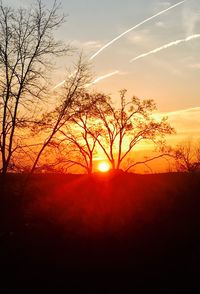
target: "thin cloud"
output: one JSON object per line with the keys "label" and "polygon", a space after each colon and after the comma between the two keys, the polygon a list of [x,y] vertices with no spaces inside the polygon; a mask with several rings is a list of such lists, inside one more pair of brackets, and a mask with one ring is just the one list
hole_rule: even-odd
{"label": "thin cloud", "polygon": [[186,35],[194,34],[197,28],[198,29],[200,25],[200,7],[198,1],[190,0],[184,7],[182,11],[182,24],[185,31]]}
{"label": "thin cloud", "polygon": [[91,40],[83,42],[79,40],[74,40],[70,42],[71,45],[75,47],[90,51],[93,50],[97,49],[102,47],[102,42],[101,42],[98,40]]}
{"label": "thin cloud", "polygon": [[174,111],[163,113],[161,113],[161,115],[172,116],[176,116],[182,114],[186,114],[191,113],[189,114],[194,113],[200,113],[200,107],[194,107],[192,108],[182,109]]}
{"label": "thin cloud", "polygon": [[154,114],[155,119],[160,119],[167,116],[168,118],[169,123],[175,128],[176,132],[176,137],[177,139],[177,135],[187,136],[192,134],[199,135],[200,129],[200,107],[199,106],[185,109],[181,109],[169,112],[159,113]]}
{"label": "thin cloud", "polygon": [[156,26],[160,28],[165,28],[166,26],[164,22],[160,21],[159,21],[155,23]]}
{"label": "thin cloud", "polygon": [[192,69],[200,70],[200,63],[193,63],[195,64],[190,64],[188,67]]}
{"label": "thin cloud", "polygon": [[140,30],[140,32],[136,32],[135,34],[127,35],[127,37],[126,37],[129,43],[133,44],[136,45],[134,44],[140,45],[140,44],[144,45],[148,45],[151,41],[152,43],[152,38],[150,34],[150,31],[147,29],[143,29],[145,30]]}

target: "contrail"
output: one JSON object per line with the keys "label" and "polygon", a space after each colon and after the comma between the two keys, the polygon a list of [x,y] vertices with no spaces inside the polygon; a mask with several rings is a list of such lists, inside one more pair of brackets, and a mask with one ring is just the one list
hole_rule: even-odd
{"label": "contrail", "polygon": [[[182,4],[188,0],[183,0],[185,1],[181,1],[176,4],[171,6],[164,10],[150,17],[136,25],[127,30],[106,44],[101,48],[94,54],[91,56],[89,60],[92,60],[98,55],[105,49],[121,38],[128,33],[153,19],[160,15],[161,15],[170,10]],[[98,78],[90,84],[87,85],[95,84],[101,80],[106,78],[118,73],[119,72],[114,72],[112,73]],[[56,85],[53,89],[54,90],[59,87],[63,85],[65,82],[65,80],[63,80],[63,81]],[[98,80],[99,78],[100,80]]]}
{"label": "contrail", "polygon": [[92,82],[86,85],[85,87],[87,87],[92,86],[92,85],[97,83],[100,82],[100,81],[110,77],[114,75],[119,74],[119,73],[118,69],[117,71],[114,71],[105,75],[98,77]]}
{"label": "contrail", "polygon": [[57,84],[52,90],[54,90],[61,86],[65,83],[65,80],[63,80],[63,81]]}
{"label": "contrail", "polygon": [[195,39],[200,38],[200,34],[195,34],[193,35],[188,37],[184,39],[177,40],[164,45],[148,52],[140,55],[130,60],[130,64],[131,63],[137,60],[145,57],[149,55],[154,54],[158,52],[173,46],[176,46],[182,43],[191,41],[191,40]]}
{"label": "contrail", "polygon": [[[55,86],[54,87],[52,90],[54,90],[63,85],[66,81],[67,80],[64,80],[62,81]],[[69,75],[68,78],[70,78],[74,75],[76,71],[75,71]]]}
{"label": "contrail", "polygon": [[198,106],[196,107],[189,108],[176,110],[175,111],[165,112],[159,112],[154,114],[154,117],[160,117],[158,118],[165,116],[169,117],[172,116],[176,116],[180,114],[190,113],[191,116],[191,112],[194,113],[198,112],[199,114],[200,110],[200,106]]}
{"label": "contrail", "polygon": [[[92,82],[85,85],[86,88],[92,86],[92,85],[97,83],[100,82],[100,81],[110,77],[119,73],[119,71],[117,70],[115,71],[114,71],[105,75],[98,77],[93,81]],[[52,90],[54,90],[59,87],[63,85],[65,82],[65,80],[63,80],[63,81],[56,85]],[[73,74],[70,75],[70,76],[71,77]]]}
{"label": "contrail", "polygon": [[160,15],[161,15],[170,10],[184,3],[187,0],[185,0],[171,6],[164,10],[148,18],[134,26],[124,32],[115,38],[110,41],[101,48],[94,54],[91,56],[89,60],[92,60],[98,55],[105,49],[121,38],[128,33],[137,28],[148,22],[153,19]]}
{"label": "contrail", "polygon": [[164,114],[168,116],[175,115],[182,113],[193,112],[199,112],[200,111],[200,107],[192,107],[194,108],[180,109],[182,110],[173,111],[165,113]]}

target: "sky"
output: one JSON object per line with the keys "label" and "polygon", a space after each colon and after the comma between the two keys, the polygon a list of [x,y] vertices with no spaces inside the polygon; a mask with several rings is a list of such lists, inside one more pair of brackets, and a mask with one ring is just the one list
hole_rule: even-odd
{"label": "sky", "polygon": [[[181,141],[187,137],[197,137],[200,132],[200,38],[193,39],[188,42],[183,42],[177,45],[139,59],[130,64],[130,60],[140,55],[177,40],[182,40],[190,36],[200,33],[200,0],[186,0],[185,2],[157,17],[125,35],[103,51],[90,62],[94,79],[115,72],[117,72],[93,85],[93,89],[103,91],[112,95],[113,99],[117,103],[119,97],[118,91],[123,88],[127,88],[129,97],[134,95],[140,98],[154,99],[160,112],[168,115],[169,120],[176,129]],[[79,50],[82,50],[87,60],[103,46],[114,38],[135,25],[157,13],[181,1],[179,0],[98,0],[61,0],[62,10],[67,16],[67,21],[58,31],[56,37],[74,46]],[[66,69],[71,63],[74,57],[66,57],[57,63],[57,70],[53,82],[53,87],[65,78]],[[3,0],[13,6],[26,6],[34,0]],[[54,0],[44,0],[48,7]]]}

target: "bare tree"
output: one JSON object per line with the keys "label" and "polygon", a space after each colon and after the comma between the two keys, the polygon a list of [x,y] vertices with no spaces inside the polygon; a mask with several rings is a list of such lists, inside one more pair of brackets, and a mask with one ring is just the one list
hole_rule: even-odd
{"label": "bare tree", "polygon": [[91,136],[91,130],[95,123],[94,118],[92,118],[88,110],[84,111],[79,111],[76,115],[71,118],[70,122],[67,127],[60,130],[60,132],[62,135],[62,143],[67,142],[67,149],[72,150],[66,156],[66,151],[64,147],[64,156],[63,161],[68,166],[77,165],[81,167],[86,170],[88,174],[91,174],[93,170],[93,162],[97,140],[96,137]]}
{"label": "bare tree", "polygon": [[[123,161],[127,158],[128,155],[134,148],[138,144],[142,141],[151,141],[157,146],[161,146],[163,147],[165,135],[170,134],[174,132],[173,128],[167,123],[167,118],[164,118],[159,121],[153,120],[152,114],[156,107],[153,100],[141,100],[135,97],[128,101],[126,99],[126,90],[122,90],[120,93],[120,105],[116,110],[113,105],[110,98],[102,94],[102,100],[95,104],[94,103],[93,112],[99,122],[98,126],[96,131],[91,133],[98,143],[104,152],[112,166],[113,169],[120,169]],[[130,169],[131,165],[127,168]]]}
{"label": "bare tree", "polygon": [[171,153],[171,151],[168,151],[168,153],[167,150],[164,153],[160,152],[160,154],[153,156],[149,157],[145,156],[142,160],[136,161],[132,159],[129,158],[127,168],[124,170],[127,172],[132,169],[139,165],[144,165],[149,169],[152,174],[153,172],[153,171],[151,167],[148,164],[153,161],[160,159],[163,159],[167,161],[167,162],[169,166],[169,159],[174,157]]}
{"label": "bare tree", "polygon": [[44,114],[41,119],[34,126],[34,131],[38,136],[38,132],[41,132],[45,130],[45,138],[42,144],[40,149],[38,150],[31,169],[31,174],[35,171],[41,156],[44,151],[49,145],[54,144],[56,140],[56,136],[63,134],[67,124],[74,116],[83,111],[83,106],[87,107],[88,103],[87,100],[89,96],[85,90],[85,86],[90,80],[90,74],[88,70],[88,65],[82,61],[82,57],[81,55],[78,61],[79,62],[75,65],[75,69],[72,74],[68,75],[59,97],[57,97],[60,101],[59,105],[54,110]]}
{"label": "bare tree", "polygon": [[[71,103],[65,103],[66,107],[66,112],[60,121],[60,108],[57,109],[57,116],[55,111],[50,119],[54,124],[59,122],[57,129],[52,128],[51,123],[49,126],[49,113],[47,116],[48,119],[43,120],[43,122],[45,129],[50,128],[50,134],[48,138],[49,140],[45,142],[41,149],[48,147],[52,150],[57,150],[57,154],[52,165],[57,167],[58,170],[67,170],[75,165],[85,169],[88,174],[91,174],[93,170],[93,161],[97,143],[96,137],[91,136],[91,132],[95,132],[96,119],[93,114],[92,110],[93,106],[97,101],[102,100],[102,96],[98,93],[89,93],[82,89],[78,88],[73,95]],[[82,71],[81,74],[83,80],[87,78],[82,86],[84,86],[88,80],[87,70],[87,66],[85,66],[86,74],[85,76]],[[62,96],[66,99],[68,97]]]}
{"label": "bare tree", "polygon": [[197,161],[199,164],[198,168],[199,166],[200,168],[200,141],[198,141],[195,152]]}
{"label": "bare tree", "polygon": [[68,52],[69,47],[63,46],[60,42],[56,41],[53,35],[55,31],[64,21],[64,17],[59,14],[59,5],[56,0],[51,8],[47,9],[42,3],[42,0],[37,0],[35,6],[29,9],[19,8],[21,9],[13,9],[3,5],[2,0],[0,3],[0,95],[1,99],[0,106],[0,117],[1,121],[0,140],[0,149],[1,155],[2,173],[6,174],[14,152],[18,149],[18,145],[16,132],[19,127],[21,127],[30,120],[32,110],[32,104],[39,99],[41,99],[46,89],[46,76],[47,72],[50,68],[52,56],[59,56]]}
{"label": "bare tree", "polygon": [[183,143],[176,146],[176,148],[172,151],[174,151],[174,155],[176,164],[177,170],[183,172],[194,172],[200,169],[200,144],[197,142],[195,143],[190,140],[188,141]]}

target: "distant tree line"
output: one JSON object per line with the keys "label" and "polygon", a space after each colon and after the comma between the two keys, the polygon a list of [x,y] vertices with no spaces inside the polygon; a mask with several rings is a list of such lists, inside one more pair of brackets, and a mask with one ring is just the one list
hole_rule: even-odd
{"label": "distant tree line", "polygon": [[188,140],[178,145],[173,149],[174,156],[175,158],[176,170],[182,172],[193,172],[200,171],[200,141],[198,140],[194,141],[190,140]]}

